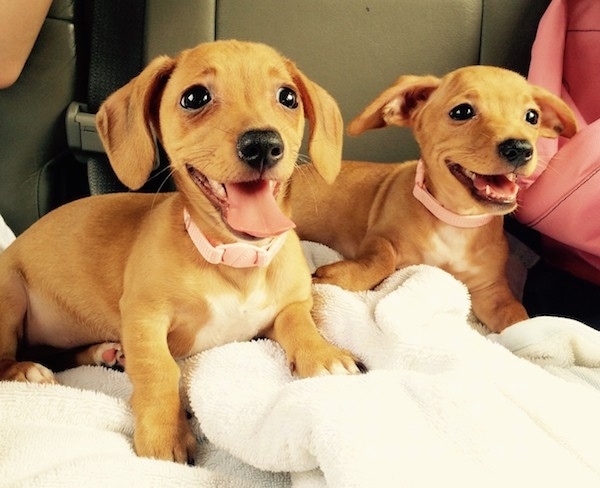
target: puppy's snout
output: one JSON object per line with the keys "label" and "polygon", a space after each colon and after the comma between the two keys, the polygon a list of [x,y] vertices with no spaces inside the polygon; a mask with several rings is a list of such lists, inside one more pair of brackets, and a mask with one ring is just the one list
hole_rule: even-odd
{"label": "puppy's snout", "polygon": [[278,132],[270,130],[253,130],[243,133],[238,140],[237,146],[239,158],[253,168],[262,171],[276,165],[282,159],[284,152],[284,144]]}
{"label": "puppy's snout", "polygon": [[533,156],[534,149],[531,143],[526,140],[512,139],[508,139],[498,145],[498,151],[501,157],[503,158],[516,168],[526,164]]}

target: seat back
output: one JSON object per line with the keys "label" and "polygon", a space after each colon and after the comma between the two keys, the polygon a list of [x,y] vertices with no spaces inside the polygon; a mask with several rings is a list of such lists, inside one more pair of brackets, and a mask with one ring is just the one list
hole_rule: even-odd
{"label": "seat back", "polygon": [[[529,63],[529,52],[539,20],[550,0],[377,0],[366,3],[360,0],[283,2],[279,0],[256,0],[249,2],[234,0],[180,0],[173,2],[146,0],[146,39],[144,48],[146,61],[160,54],[172,54],[201,42],[229,38],[267,42],[296,62],[305,73],[329,91],[339,102],[345,121],[349,122],[380,92],[402,74],[443,74],[460,66],[483,63],[504,66],[525,74]],[[0,91],[0,213],[16,233],[20,233],[40,216],[58,205],[89,193],[86,167],[74,159],[67,147],[64,118],[69,102],[86,100],[90,20],[80,10],[92,0],[55,0],[31,55],[19,80],[11,88]],[[367,133],[357,138],[345,137],[344,158],[380,161],[399,161],[416,157],[419,152],[409,131],[395,128]]]}

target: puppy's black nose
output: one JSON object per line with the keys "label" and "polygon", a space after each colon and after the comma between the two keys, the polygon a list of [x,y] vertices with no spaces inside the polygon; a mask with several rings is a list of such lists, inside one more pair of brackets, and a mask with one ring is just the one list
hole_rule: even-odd
{"label": "puppy's black nose", "polygon": [[528,140],[508,139],[498,145],[498,152],[503,158],[516,168],[525,164],[532,158],[534,150],[532,145]]}
{"label": "puppy's black nose", "polygon": [[271,130],[253,130],[243,133],[238,140],[237,147],[239,158],[255,169],[262,171],[276,165],[283,156],[284,152],[284,145],[279,133]]}

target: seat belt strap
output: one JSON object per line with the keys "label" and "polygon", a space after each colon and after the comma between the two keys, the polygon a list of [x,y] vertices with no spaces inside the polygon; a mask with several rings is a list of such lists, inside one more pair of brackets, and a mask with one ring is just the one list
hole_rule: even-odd
{"label": "seat belt strap", "polygon": [[92,19],[92,30],[90,51],[90,64],[88,86],[88,109],[93,113],[97,112],[100,105],[111,93],[126,83],[141,72],[144,64],[145,0],[94,0]]}
{"label": "seat belt strap", "polygon": [[77,157],[88,165],[88,178],[91,194],[107,193],[128,190],[117,178],[109,163],[96,131],[95,115],[101,103],[113,92],[141,72],[144,65],[144,36],[146,1],[142,0],[93,0],[87,104],[73,102],[67,110],[67,140]]}

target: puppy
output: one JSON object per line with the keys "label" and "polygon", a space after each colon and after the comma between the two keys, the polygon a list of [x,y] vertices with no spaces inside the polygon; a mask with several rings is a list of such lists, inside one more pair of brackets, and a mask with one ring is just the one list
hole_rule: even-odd
{"label": "puppy", "polygon": [[371,289],[398,268],[421,263],[441,267],[466,284],[470,291],[474,313],[491,330],[497,332],[527,317],[526,311],[509,290],[505,270],[508,252],[503,230],[503,217],[517,208],[518,178],[533,173],[537,158],[535,144],[538,137],[572,136],[576,131],[575,117],[563,102],[542,88],[530,85],[521,75],[500,68],[475,66],[459,69],[440,79],[432,76],[404,76],[375,99],[347,128],[352,136],[367,130],[392,125],[411,127],[420,147],[421,160],[398,164],[345,162],[334,187],[314,177],[313,169],[301,167],[293,180],[292,193],[293,215],[301,238],[321,242],[341,252],[346,260],[316,269],[315,282],[336,284],[351,290]]}
{"label": "puppy", "polygon": [[197,446],[179,397],[180,372],[175,360],[221,344],[264,336],[280,343],[294,372],[301,377],[332,373],[357,373],[363,367],[348,353],[329,344],[321,337],[311,316],[311,277],[289,215],[288,182],[299,156],[305,116],[310,124],[309,154],[319,174],[329,183],[336,177],[341,159],[342,121],[335,101],[320,87],[305,77],[294,64],[263,44],[223,41],[200,45],[173,58],[159,56],[142,73],[107,99],[96,116],[98,129],[117,176],[131,189],[139,189],[151,173],[156,150],[153,134],[160,140],[169,158],[177,192],[157,195],[126,193],[88,197],[55,210],[30,227],[0,257],[0,379],[52,383],[54,374],[41,364],[24,360],[36,346],[46,345],[60,350],[82,348],[75,360],[96,357],[104,342],[122,343],[126,357],[126,370],[133,384],[131,403],[135,417],[134,447],[139,455],[191,463]]}

